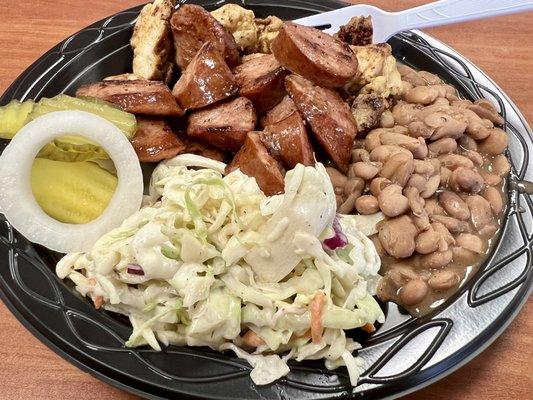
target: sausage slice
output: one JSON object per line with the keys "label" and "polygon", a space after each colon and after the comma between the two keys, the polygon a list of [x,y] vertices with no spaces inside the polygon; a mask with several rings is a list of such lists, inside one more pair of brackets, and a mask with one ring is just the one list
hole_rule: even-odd
{"label": "sausage slice", "polygon": [[299,114],[296,110],[290,116],[279,122],[266,127],[264,131],[260,133],[261,140],[271,155],[280,160],[286,168],[291,169],[299,163],[310,166],[314,165],[313,151],[306,131],[304,122]]}
{"label": "sausage slice", "polygon": [[292,99],[287,95],[274,107],[263,117],[260,124],[264,127],[281,121],[289,116],[293,113],[298,111]]}
{"label": "sausage slice", "polygon": [[327,87],[342,87],[355,77],[358,71],[358,62],[356,56],[347,44],[317,29],[296,24],[292,22],[285,22],[271,45],[272,53],[281,64],[292,72],[301,75],[319,85]]}
{"label": "sausage slice", "polygon": [[81,97],[92,97],[102,99],[115,104],[122,109],[128,112],[153,116],[179,116],[183,115],[183,111],[169,89],[164,83],[159,81],[137,80],[107,80],[102,82],[88,84],[80,86],[76,92],[76,96]]}
{"label": "sausage slice", "polygon": [[187,136],[198,139],[221,150],[235,152],[239,150],[243,143],[248,132],[254,130],[256,122],[256,114],[252,103],[247,98],[239,97],[238,98],[214,105],[201,110],[194,111],[189,117],[187,129]]}
{"label": "sausage slice", "polygon": [[225,60],[230,67],[236,66],[239,61],[239,55],[237,46],[233,37],[210,13],[200,6],[192,4],[183,4],[179,8],[172,16],[170,23],[174,40],[176,64],[180,67],[182,71],[186,68],[195,55],[205,42],[210,41],[214,43],[216,48],[223,56]]}
{"label": "sausage slice", "polygon": [[349,107],[336,91],[317,86],[303,77],[295,75],[291,75],[286,78],[287,90],[301,114],[308,122],[317,139],[340,171],[347,173],[350,157],[350,151],[357,132],[355,121]]}
{"label": "sausage slice", "polygon": [[249,132],[246,137],[244,144],[235,156],[233,160],[226,168],[226,174],[227,174],[239,168],[245,174],[256,179],[257,184],[264,193],[269,196],[283,192],[284,184],[283,172],[277,161],[270,155],[265,147],[262,143],[258,132]]}
{"label": "sausage slice", "polygon": [[248,60],[234,69],[235,78],[239,86],[239,94],[251,100],[259,114],[263,114],[279,103],[286,93],[284,85],[284,79],[288,72],[281,65],[272,54],[265,54]]}
{"label": "sausage slice", "polygon": [[137,117],[137,132],[131,141],[131,143],[141,162],[158,162],[172,157],[185,151],[186,146],[171,130],[165,120],[161,119],[151,119]]}
{"label": "sausage slice", "polygon": [[238,88],[234,76],[221,55],[212,42],[206,42],[191,61],[182,75],[175,85],[172,92],[179,104],[184,109],[193,109],[205,107],[232,96],[237,92]]}

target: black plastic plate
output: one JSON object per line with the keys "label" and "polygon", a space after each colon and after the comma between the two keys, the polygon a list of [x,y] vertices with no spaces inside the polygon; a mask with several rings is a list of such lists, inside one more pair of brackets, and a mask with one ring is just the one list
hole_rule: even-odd
{"label": "black plastic plate", "polygon": [[[53,350],[82,369],[111,384],[149,398],[275,399],[289,398],[324,399],[351,397],[379,398],[396,396],[415,390],[444,376],[468,361],[491,343],[512,320],[531,292],[533,277],[532,270],[533,198],[517,192],[509,192],[509,205],[500,238],[486,264],[456,295],[425,318],[415,319],[401,313],[394,304],[386,305],[387,321],[374,335],[362,338],[365,367],[359,386],[351,388],[345,368],[328,372],[321,362],[293,363],[290,375],[276,383],[266,386],[255,386],[248,377],[250,366],[230,355],[224,355],[202,348],[170,347],[159,353],[145,348],[129,349],[123,346],[131,330],[126,320],[105,312],[98,312],[69,286],[54,275],[54,268],[58,255],[39,246],[31,244],[1,219],[0,224],[0,293],[3,301],[26,327]],[[17,79],[1,98],[0,105],[14,98],[24,99],[55,95],[61,92],[72,93],[80,84],[100,80],[106,76],[129,72],[131,67],[131,52],[128,44],[134,21],[140,9],[136,7],[98,22],[75,34],[46,53]],[[458,53],[425,34],[416,32],[398,35],[390,41],[396,57],[413,66],[436,73],[457,87],[467,99],[489,97],[498,105],[505,118],[510,140],[509,153],[513,166],[512,179],[533,179],[532,168],[528,169],[529,157],[533,145],[531,131],[515,105],[486,75]],[[260,17],[273,14],[285,19],[292,19],[345,6],[334,1],[286,0],[282,2],[251,0],[242,2]],[[211,10],[226,2],[194,1]]]}

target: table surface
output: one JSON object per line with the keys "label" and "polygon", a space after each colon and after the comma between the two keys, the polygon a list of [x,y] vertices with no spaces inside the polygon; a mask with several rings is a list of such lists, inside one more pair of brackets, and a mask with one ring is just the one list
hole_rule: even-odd
{"label": "table surface", "polygon": [[[136,397],[101,382],[66,362],[31,335],[10,313],[0,302],[0,399],[100,399],[132,399]],[[32,1],[0,0],[0,94],[26,68],[42,54],[58,42],[91,23],[142,2],[134,0],[106,1],[102,0],[38,0]],[[484,352],[468,364],[444,379],[405,398],[407,399],[523,399],[530,398],[533,387],[532,371],[533,367],[533,302],[530,300],[510,327]],[[515,102],[531,124],[533,120],[533,86],[531,82],[533,67],[533,13],[428,30],[433,35],[454,48],[471,60],[492,77]],[[422,0],[404,0],[400,2],[385,0],[369,0],[365,2],[393,11],[428,3]]]}

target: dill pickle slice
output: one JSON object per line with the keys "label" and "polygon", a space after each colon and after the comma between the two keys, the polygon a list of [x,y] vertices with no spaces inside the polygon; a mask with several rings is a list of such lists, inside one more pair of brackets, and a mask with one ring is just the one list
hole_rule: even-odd
{"label": "dill pickle slice", "polygon": [[90,98],[78,98],[69,96],[64,94],[61,94],[54,97],[41,99],[34,107],[29,117],[33,119],[49,112],[67,110],[76,110],[90,112],[108,120],[118,127],[125,135],[129,140],[135,135],[137,128],[136,117],[132,114],[128,113],[105,101],[100,99]]}
{"label": "dill pickle slice", "polygon": [[36,158],[32,167],[31,180],[32,190],[37,202],[45,213],[61,222],[79,224],[90,222],[102,214],[112,197],[117,185],[117,178],[113,175],[96,164],[88,161],[78,162],[69,162],[57,161],[41,158]]}
{"label": "dill pickle slice", "polygon": [[66,135],[55,139],[53,142],[46,145],[42,148],[37,157],[46,158],[51,160],[72,162],[81,161],[87,161],[104,160],[109,159],[109,157],[105,150],[97,144],[80,136]]}
{"label": "dill pickle slice", "polygon": [[0,107],[0,138],[7,139],[12,139],[15,134],[30,120],[29,115],[33,110],[35,103],[30,100],[21,103],[19,100],[12,100],[6,105]]}

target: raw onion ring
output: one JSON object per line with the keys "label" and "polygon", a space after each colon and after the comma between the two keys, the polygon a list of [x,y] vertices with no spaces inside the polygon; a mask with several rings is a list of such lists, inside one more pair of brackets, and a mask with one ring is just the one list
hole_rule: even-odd
{"label": "raw onion ring", "polygon": [[[110,122],[96,115],[81,111],[60,111],[46,114],[25,125],[10,142],[0,157],[0,210],[12,226],[29,240],[42,245],[52,250],[64,253],[89,251],[94,243],[104,234],[117,227],[129,216],[140,208],[143,192],[143,178],[141,168],[135,152],[128,140],[120,130]],[[43,146],[59,136],[73,133],[87,138],[101,145],[113,161],[117,170],[118,185],[107,207],[99,217],[89,223],[76,225],[59,222],[46,214],[38,204],[33,195],[30,181],[32,165],[37,154]]]}

